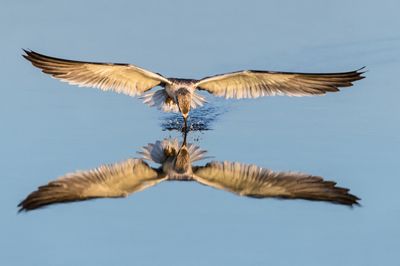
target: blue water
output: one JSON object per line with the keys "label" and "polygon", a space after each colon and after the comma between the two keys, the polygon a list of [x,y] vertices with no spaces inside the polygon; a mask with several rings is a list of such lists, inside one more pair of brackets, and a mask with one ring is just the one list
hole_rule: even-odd
{"label": "blue water", "polygon": [[[399,1],[217,1],[70,1],[5,1],[0,9],[1,57],[0,71],[2,84],[0,102],[1,174],[0,265],[7,265],[276,265],[399,265],[398,248],[400,244],[399,165],[400,129],[398,72],[400,68]],[[59,57],[83,60],[133,63],[168,76],[195,78],[244,69],[262,69],[286,71],[319,72],[348,71],[367,65],[366,79],[339,93],[307,98],[271,97],[254,100],[228,101],[208,97],[209,105],[206,130],[192,132],[187,139],[207,150],[214,160],[239,161],[277,170],[301,171],[333,180],[361,198],[361,207],[351,207],[299,200],[248,199],[193,183],[166,182],[125,199],[107,199],[53,206],[37,211],[17,215],[17,203],[38,186],[66,173],[139,156],[135,153],[144,145],[169,137],[181,137],[181,132],[172,129],[178,118],[153,109],[130,97],[67,85],[42,74],[21,57],[21,47]]]}

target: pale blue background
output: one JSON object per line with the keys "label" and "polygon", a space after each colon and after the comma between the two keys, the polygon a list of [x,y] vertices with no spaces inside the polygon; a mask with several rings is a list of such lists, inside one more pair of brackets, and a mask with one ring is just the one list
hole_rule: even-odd
{"label": "pale blue background", "polygon": [[[399,115],[400,25],[398,1],[97,1],[20,1],[2,0],[0,11],[1,82],[0,113],[1,128],[0,259],[1,265],[280,265],[400,265],[399,253],[400,239],[399,171],[400,123]],[[295,170],[323,176],[349,188],[362,199],[362,207],[350,208],[318,202],[247,199],[195,184],[185,183],[165,183],[122,200],[103,200],[54,206],[30,213],[17,214],[17,203],[39,185],[75,169],[86,169],[136,156],[135,152],[143,145],[170,136],[179,138],[179,133],[161,131],[161,124],[165,116],[130,97],[70,86],[52,79],[36,70],[21,57],[22,47],[55,56],[73,59],[133,63],[168,76],[200,78],[208,75],[243,69],[265,69],[287,71],[346,71],[367,65],[367,78],[340,93],[314,98],[279,97],[237,101],[209,101],[224,112],[212,123],[213,130],[189,135],[189,140],[194,141],[217,159],[251,163],[277,170]]]}

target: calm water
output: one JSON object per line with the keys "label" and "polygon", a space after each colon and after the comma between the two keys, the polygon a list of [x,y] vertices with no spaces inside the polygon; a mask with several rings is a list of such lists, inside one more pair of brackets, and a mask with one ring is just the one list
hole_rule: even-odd
{"label": "calm water", "polygon": [[[235,265],[395,265],[399,265],[398,248],[400,243],[399,166],[400,131],[398,71],[400,67],[399,3],[395,1],[331,1],[304,1],[299,6],[293,1],[239,1],[155,2],[113,1],[112,5],[104,1],[19,1],[5,0],[0,10],[2,95],[0,99],[2,192],[0,196],[1,217],[0,265]],[[36,212],[17,214],[17,203],[38,186],[66,173],[139,156],[135,152],[142,146],[165,138],[182,136],[174,128],[175,118],[148,107],[130,97],[70,86],[52,79],[36,70],[20,56],[22,48],[28,48],[51,55],[73,59],[133,63],[168,76],[195,78],[242,69],[266,69],[288,71],[345,71],[367,66],[367,78],[340,93],[310,98],[273,97],[254,100],[226,101],[209,97],[208,130],[192,132],[187,139],[207,150],[213,159],[251,163],[276,170],[294,170],[322,176],[350,189],[361,198],[362,207],[351,208],[317,202],[241,198],[226,192],[190,183],[166,182],[125,199],[92,201],[53,206]]]}

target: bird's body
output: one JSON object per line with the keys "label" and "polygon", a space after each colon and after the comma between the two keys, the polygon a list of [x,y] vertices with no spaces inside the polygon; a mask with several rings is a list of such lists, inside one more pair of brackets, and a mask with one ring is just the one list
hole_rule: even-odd
{"label": "bird's body", "polygon": [[186,134],[183,142],[179,143],[176,139],[172,140],[167,139],[163,141],[157,141],[156,143],[145,146],[140,153],[145,160],[151,161],[160,164],[160,169],[164,174],[166,172],[167,180],[172,181],[194,181],[192,163],[204,159],[205,151],[200,149],[198,146],[192,144],[186,145]]}
{"label": "bird's body", "polygon": [[[203,105],[206,101],[204,97],[199,94],[198,90],[206,91],[215,96],[238,99],[280,95],[295,96],[303,96],[322,95],[328,92],[337,92],[339,88],[352,86],[355,81],[363,78],[361,69],[353,71],[337,73],[303,73],[250,70],[240,71],[217,75],[197,80],[193,79],[166,78],[161,75],[130,64],[122,64],[87,62],[69,60],[46,56],[32,51],[26,51],[24,57],[45,73],[65,82],[83,87],[95,87],[105,91],[109,90],[126,94],[130,96],[142,95],[143,102],[151,106],[157,107],[166,112],[181,112],[186,123],[190,110]],[[164,88],[153,92],[147,92],[158,85]]]}
{"label": "bird's body", "polygon": [[177,105],[179,110],[186,119],[187,116],[191,108],[192,102],[192,96],[195,92],[195,88],[194,83],[189,80],[177,79],[176,79],[171,83],[173,84],[167,84],[165,88],[165,90],[171,100],[173,100],[174,104]]}
{"label": "bird's body", "polygon": [[173,155],[173,156],[168,158],[163,162],[161,167],[163,172],[168,173],[168,180],[171,181],[192,181],[193,179],[193,174],[192,165],[190,159],[190,158],[182,156],[177,155]]}

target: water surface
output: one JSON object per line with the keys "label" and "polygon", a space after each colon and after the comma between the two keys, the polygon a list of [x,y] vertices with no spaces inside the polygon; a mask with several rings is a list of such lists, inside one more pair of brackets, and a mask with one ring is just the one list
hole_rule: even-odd
{"label": "water surface", "polygon": [[[305,1],[297,6],[293,1],[199,2],[176,1],[169,3],[150,1],[139,3],[121,0],[110,3],[103,1],[47,1],[25,2],[5,1],[0,11],[1,49],[2,96],[0,100],[2,191],[0,198],[1,218],[0,265],[161,265],[266,265],[396,265],[398,260],[400,207],[398,203],[400,130],[398,75],[400,50],[398,1],[321,2]],[[17,214],[17,203],[38,186],[66,173],[134,157],[139,148],[158,139],[182,136],[174,127],[179,118],[161,113],[127,96],[71,86],[52,79],[36,70],[21,57],[21,48],[28,48],[47,54],[71,59],[133,63],[168,76],[194,78],[243,69],[262,69],[305,72],[346,71],[368,66],[367,78],[339,93],[307,98],[273,97],[254,100],[226,101],[209,97],[210,121],[205,130],[192,132],[187,139],[199,145],[217,159],[250,163],[276,170],[291,170],[315,174],[336,182],[361,198],[361,207],[350,208],[318,202],[242,198],[229,193],[190,183],[164,183],[122,200],[99,200],[54,206],[35,212]]]}

